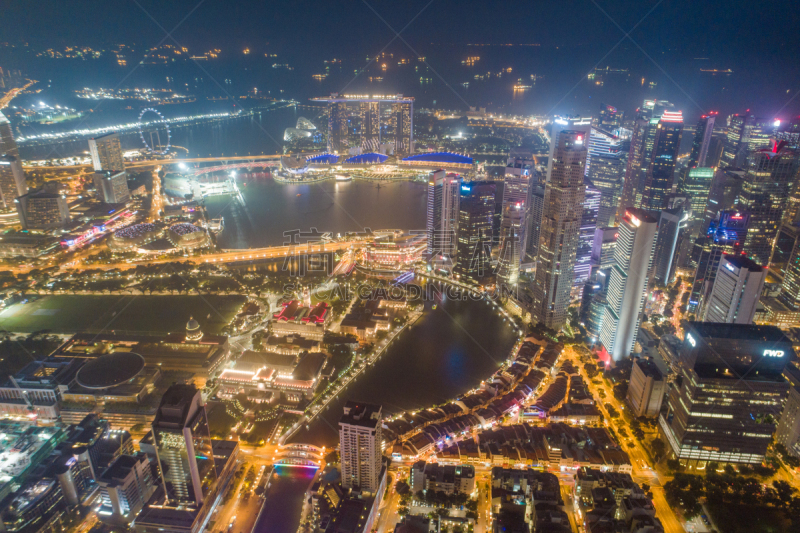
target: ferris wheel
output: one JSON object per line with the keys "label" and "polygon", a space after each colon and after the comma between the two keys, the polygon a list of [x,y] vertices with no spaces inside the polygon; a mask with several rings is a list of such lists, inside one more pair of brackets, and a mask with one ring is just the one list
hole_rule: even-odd
{"label": "ferris wheel", "polygon": [[[171,134],[167,122],[161,114],[153,108],[144,108],[141,112],[138,118],[138,130],[142,141],[147,151],[152,154],[161,155],[165,155],[169,150],[171,146],[170,142]],[[154,113],[158,118],[143,122],[143,118],[148,113]],[[155,126],[151,129],[149,128],[145,131],[146,126]],[[166,136],[162,142],[162,132]]]}

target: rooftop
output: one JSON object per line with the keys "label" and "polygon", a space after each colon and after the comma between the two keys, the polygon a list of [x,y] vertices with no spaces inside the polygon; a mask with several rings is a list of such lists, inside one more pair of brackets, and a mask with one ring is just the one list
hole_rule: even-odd
{"label": "rooftop", "polygon": [[732,265],[737,268],[745,268],[751,272],[763,272],[763,267],[745,255],[741,254],[724,254],[724,258]]}
{"label": "rooftop", "polygon": [[360,403],[352,401],[348,401],[344,407],[344,413],[340,420],[340,424],[355,425],[365,427],[375,428],[380,424],[382,407],[374,404]]}

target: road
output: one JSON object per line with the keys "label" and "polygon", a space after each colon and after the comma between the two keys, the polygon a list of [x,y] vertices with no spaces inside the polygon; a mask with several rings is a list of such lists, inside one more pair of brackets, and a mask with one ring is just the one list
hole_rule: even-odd
{"label": "road", "polygon": [[9,90],[0,100],[0,110],[6,108],[15,97],[29,87],[38,82],[35,80],[28,80],[28,83],[22,87]]}

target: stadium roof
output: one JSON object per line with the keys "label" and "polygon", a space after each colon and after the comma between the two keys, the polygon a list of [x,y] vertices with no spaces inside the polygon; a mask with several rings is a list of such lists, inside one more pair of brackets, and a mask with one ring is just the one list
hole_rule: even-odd
{"label": "stadium roof", "polygon": [[433,162],[438,163],[448,163],[473,164],[473,158],[464,155],[448,152],[433,152],[429,153],[425,153],[417,154],[404,158],[403,161]]}
{"label": "stadium roof", "polygon": [[339,159],[339,157],[333,154],[325,153],[327,154],[321,154],[316,156],[310,157],[306,159],[307,163],[316,164],[335,164]]}

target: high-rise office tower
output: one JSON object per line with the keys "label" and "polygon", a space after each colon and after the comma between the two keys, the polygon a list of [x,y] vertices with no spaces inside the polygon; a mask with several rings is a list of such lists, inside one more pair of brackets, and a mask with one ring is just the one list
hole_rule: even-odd
{"label": "high-rise office tower", "polygon": [[623,187],[623,183],[628,156],[627,152],[621,151],[615,154],[600,155],[593,156],[592,165],[587,176],[592,185],[601,192],[600,203],[598,210],[597,228],[612,226],[616,221],[617,211]]}
{"label": "high-rise office tower", "polygon": [[672,209],[663,209],[658,216],[658,235],[655,244],[653,266],[653,278],[656,284],[666,286],[674,281],[678,239],[684,224],[686,224],[689,214],[683,205]]}
{"label": "high-rise office tower", "polygon": [[571,118],[559,118],[554,121],[548,165],[538,259],[533,289],[532,317],[535,321],[558,331],[566,321],[580,231],[585,191],[584,179],[588,138],[591,119]]}
{"label": "high-rise office tower", "polygon": [[499,247],[502,222],[503,199],[505,183],[502,181],[496,181],[495,207],[493,221],[493,247]]}
{"label": "high-rise office tower", "polygon": [[430,261],[440,268],[451,270],[456,259],[457,245],[457,235],[459,208],[461,177],[453,174],[449,175],[443,170],[433,172],[428,184],[427,213],[428,253]]}
{"label": "high-rise office tower", "polygon": [[381,411],[381,406],[348,401],[344,407],[344,413],[339,422],[341,470],[341,482],[343,488],[351,488],[372,493],[378,492],[382,464]]}
{"label": "high-rise office tower", "polygon": [[486,275],[491,273],[491,262],[492,228],[496,187],[493,182],[473,182],[461,184],[460,189],[460,202],[458,224],[457,264],[454,270],[456,275],[464,281],[471,280],[477,282]]}
{"label": "high-rise office tower", "polygon": [[125,170],[119,135],[115,132],[89,139],[89,149],[95,171],[114,171],[119,172]]}
{"label": "high-rise office tower", "polygon": [[361,137],[361,146],[364,151],[377,151],[380,147],[380,106],[379,102],[369,101],[360,103]]}
{"label": "high-rise office tower", "polygon": [[682,178],[678,186],[678,192],[689,196],[691,205],[691,216],[690,221],[699,227],[706,219],[706,209],[715,173],[714,168],[699,167],[695,168],[689,168],[686,172],[682,174]]}
{"label": "high-rise office tower", "polygon": [[398,102],[393,104],[392,109],[396,126],[395,131],[395,151],[401,154],[414,154],[413,121],[413,99],[407,99],[410,101]]}
{"label": "high-rise office tower", "polygon": [[731,115],[728,119],[729,124],[720,162],[720,166],[724,168],[740,168],[745,166],[749,153],[768,146],[771,127],[771,122],[754,116],[748,113]]}
{"label": "high-rise office tower", "polygon": [[798,152],[788,147],[785,142],[776,142],[772,148],[759,149],[751,152],[747,160],[745,178],[738,201],[739,208],[748,212],[750,216],[747,234],[744,244],[745,253],[761,265],[768,264],[773,244],[788,204],[788,198],[792,183],[796,178],[798,166]]}
{"label": "high-rise office tower", "polygon": [[592,263],[598,266],[601,271],[612,268],[614,264],[614,250],[616,245],[616,241],[618,237],[618,231],[617,227],[607,227],[605,228],[596,228],[593,242],[592,253]]}
{"label": "high-rise office tower", "polygon": [[592,270],[591,257],[595,233],[601,196],[601,192],[591,184],[587,184],[585,191],[585,199],[583,205],[583,212],[581,220],[579,240],[575,262],[573,287],[582,286],[588,280]]}
{"label": "high-rise office tower", "polygon": [[97,193],[97,198],[106,203],[125,203],[131,198],[127,184],[127,175],[124,171],[120,172],[104,171],[96,171],[93,176],[93,180]]}
{"label": "high-rise office tower", "polygon": [[505,172],[503,194],[503,208],[500,235],[500,247],[498,261],[497,279],[509,288],[515,288],[518,283],[520,263],[525,257],[525,234],[528,211],[529,189],[533,176],[534,160],[524,157],[509,157]]}
{"label": "high-rise office tower", "polygon": [[201,505],[214,484],[217,477],[207,417],[201,394],[193,385],[176,384],[171,386],[162,397],[152,425],[153,445],[156,451],[165,492],[170,502],[194,505]]}
{"label": "high-rise office tower", "polygon": [[614,253],[615,264],[611,270],[607,298],[607,304],[603,318],[600,340],[615,362],[621,360],[632,352],[640,323],[643,306],[646,297],[648,276],[652,263],[659,221],[646,210],[628,207],[620,222]]}
{"label": "high-rise office tower", "polygon": [[609,105],[601,104],[601,109],[599,113],[596,126],[603,129],[610,130],[621,127],[623,120],[623,112],[618,110],[616,107]]}
{"label": "high-rise office tower", "polygon": [[652,154],[647,167],[642,195],[641,208],[655,210],[665,207],[665,198],[672,188],[676,164],[683,131],[683,119],[680,111],[673,112],[665,111],[655,128],[655,136]]}
{"label": "high-rise office tower", "polygon": [[9,154],[0,154],[0,200],[4,209],[14,209],[14,199],[27,193],[28,189],[21,162],[17,157]]}
{"label": "high-rise office tower", "polygon": [[793,258],[800,240],[800,224],[796,223],[789,223],[781,226],[776,237],[771,258],[769,264],[770,270],[779,277],[785,280],[786,273],[790,266],[790,261],[796,260],[800,262],[800,256]]}
{"label": "high-rise office tower", "polygon": [[793,310],[800,310],[800,225],[796,224],[782,226],[777,238],[770,268],[783,277],[779,299]]}
{"label": "high-rise office tower", "polygon": [[0,112],[0,155],[8,154],[19,159],[19,153],[18,148],[13,136],[13,131],[10,123],[6,117]]}
{"label": "high-rise office tower", "polygon": [[719,262],[724,253],[732,253],[737,254],[741,252],[749,220],[749,214],[742,212],[722,211],[719,216],[718,220],[711,222],[705,235],[700,237],[695,241],[690,264],[695,266],[695,271],[688,308],[690,312],[695,312],[704,300],[704,296],[710,294],[716,275]]}
{"label": "high-rise office tower", "polygon": [[713,130],[717,114],[717,112],[711,112],[706,115],[702,115],[697,124],[687,167],[688,169],[711,166],[706,164],[709,148],[713,134]]}
{"label": "high-rise office tower", "polygon": [[723,254],[719,263],[713,287],[699,314],[699,319],[704,322],[720,322],[740,324],[751,324],[762,292],[767,270],[744,255]]}
{"label": "high-rise office tower", "polygon": [[680,461],[693,468],[702,462],[761,464],[771,441],[789,385],[782,375],[786,363],[794,357],[792,345],[778,328],[770,326],[689,322],[679,358],[678,378],[674,380],[667,399],[667,413],[659,418],[660,429],[665,434],[671,450]]}
{"label": "high-rise office tower", "polygon": [[529,192],[529,211],[527,219],[525,234],[526,243],[525,246],[525,256],[524,263],[531,264],[535,268],[538,257],[539,242],[541,231],[541,226],[544,209],[545,186],[538,184],[531,185]]}
{"label": "high-rise office tower", "polygon": [[348,139],[349,133],[348,120],[349,122],[349,112],[347,102],[332,100],[328,102],[328,137],[327,148],[329,152],[346,153],[349,143]]}

